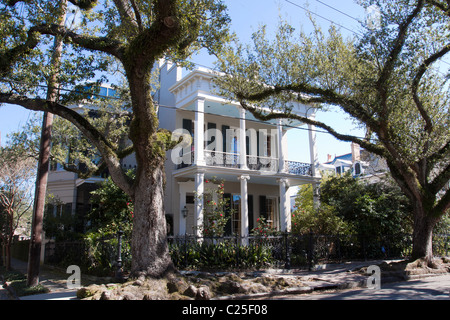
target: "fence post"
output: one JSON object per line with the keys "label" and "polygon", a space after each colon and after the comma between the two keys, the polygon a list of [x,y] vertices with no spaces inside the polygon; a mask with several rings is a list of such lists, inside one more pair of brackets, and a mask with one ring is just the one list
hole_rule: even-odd
{"label": "fence post", "polygon": [[240,266],[240,259],[239,255],[240,245],[240,241],[239,236],[240,235],[236,234],[236,267],[239,268]]}
{"label": "fence post", "polygon": [[364,261],[367,261],[366,246],[366,241],[364,240],[366,240],[364,235],[362,235],[362,246]]}
{"label": "fence post", "polygon": [[448,238],[450,238],[448,234],[446,235],[445,246],[445,255],[447,258],[448,254],[448,242],[450,239]]}
{"label": "fence post", "polygon": [[119,228],[118,234],[118,238],[117,257],[117,267],[115,276],[117,280],[121,281],[123,280],[122,267],[122,259],[121,255],[122,245],[122,239],[123,231],[120,229]]}
{"label": "fence post", "polygon": [[312,270],[313,256],[313,233],[311,229],[309,235],[308,252],[308,270],[310,271]]}
{"label": "fence post", "polygon": [[289,269],[291,268],[290,253],[289,233],[287,232],[284,233],[285,241],[285,251],[286,249],[285,258],[285,269]]}
{"label": "fence post", "polygon": [[187,239],[187,235],[185,232],[184,239],[184,268],[187,268],[188,266],[188,250]]}
{"label": "fence post", "polygon": [[339,232],[337,235],[337,246],[336,250],[337,252],[338,262],[341,262],[341,238]]}

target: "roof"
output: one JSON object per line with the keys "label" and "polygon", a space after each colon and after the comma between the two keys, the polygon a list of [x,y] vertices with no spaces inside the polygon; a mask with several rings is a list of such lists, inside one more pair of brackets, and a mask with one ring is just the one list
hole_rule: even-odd
{"label": "roof", "polygon": [[326,162],[323,164],[328,164],[332,165],[336,163],[338,161],[345,163],[348,162],[352,163],[352,153],[348,153],[340,156],[335,156],[335,157],[332,161]]}

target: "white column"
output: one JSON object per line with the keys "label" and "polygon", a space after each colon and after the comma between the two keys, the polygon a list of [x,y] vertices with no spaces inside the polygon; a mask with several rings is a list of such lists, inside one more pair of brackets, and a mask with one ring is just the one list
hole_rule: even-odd
{"label": "white column", "polygon": [[204,108],[205,98],[198,98],[195,102],[195,110],[194,135],[194,148],[195,146],[194,155],[194,161],[197,166],[201,166],[205,165],[204,150]]}
{"label": "white column", "polygon": [[[309,132],[309,136],[310,156],[312,176],[315,177],[320,177],[320,173],[318,169],[318,158],[316,142],[316,127],[313,125],[308,125]],[[314,208],[318,208],[319,204],[318,185],[319,184],[314,182],[312,183],[313,191],[313,196]]]}
{"label": "white column", "polygon": [[195,179],[195,188],[196,192],[195,197],[195,224],[194,226],[196,230],[196,235],[200,237],[202,235],[200,230],[199,227],[202,226],[204,221],[203,217],[204,199],[203,201],[204,185],[204,172],[200,172],[196,174]]}
{"label": "white column", "polygon": [[241,207],[241,228],[240,232],[241,238],[241,244],[244,245],[248,245],[249,225],[248,199],[248,187],[247,183],[251,176],[247,175],[243,175],[237,178],[240,180]]}
{"label": "white column", "polygon": [[316,127],[313,125],[308,124],[309,136],[310,157],[310,161],[312,166],[311,171],[312,169],[312,176],[314,177],[318,177],[319,173],[317,169],[318,165],[318,158],[316,142]]}
{"label": "white column", "polygon": [[278,134],[277,132],[278,140],[278,145],[277,143],[278,149],[278,172],[282,173],[285,172],[285,157],[283,145],[283,132],[282,119],[277,119],[277,128]]}
{"label": "white column", "polygon": [[290,200],[289,185],[287,179],[276,179],[279,183],[280,201],[280,221],[281,231],[285,232],[289,232],[291,227],[291,215]]}
{"label": "white column", "polygon": [[247,154],[246,127],[246,122],[245,118],[246,116],[246,112],[244,108],[240,108],[240,122],[239,139],[240,153],[239,160],[240,168],[245,170],[249,169],[247,167]]}
{"label": "white column", "polygon": [[179,195],[180,197],[179,202],[180,206],[179,211],[179,230],[178,234],[181,235],[185,235],[186,233],[186,221],[187,219],[183,216],[182,211],[186,205],[186,191],[179,183]]}

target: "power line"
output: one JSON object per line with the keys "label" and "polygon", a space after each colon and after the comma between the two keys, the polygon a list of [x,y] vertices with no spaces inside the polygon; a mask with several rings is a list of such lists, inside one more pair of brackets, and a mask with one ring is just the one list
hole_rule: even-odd
{"label": "power line", "polygon": [[[88,96],[94,96],[107,99],[120,100],[124,100],[122,99],[111,96],[106,96],[98,94],[93,93],[89,93],[81,91],[75,91],[68,89],[63,88],[59,88],[60,91],[67,91],[77,93]],[[332,135],[334,137],[330,132],[316,129],[306,128],[291,125],[287,124],[283,124],[283,126],[288,128],[319,133]],[[222,115],[219,116],[226,118],[238,120],[245,120],[251,122],[274,125],[268,121],[264,121],[256,119],[252,119]],[[154,103],[159,107],[175,110],[182,110],[188,112],[199,113],[208,115],[209,113],[204,111],[192,110],[180,109],[174,106],[170,106],[158,104]],[[10,81],[26,85],[35,86],[43,88],[48,88],[48,85],[34,85],[24,82],[5,79],[0,78],[0,81]],[[346,134],[344,134],[350,137],[362,140],[367,138]],[[369,139],[375,141],[378,139]],[[300,120],[294,120],[297,121],[302,121]]]}
{"label": "power line", "polygon": [[[316,13],[304,7],[289,0],[285,0],[285,2],[289,3],[295,6],[300,8],[309,13],[319,17],[346,30],[351,32],[358,36],[359,36],[363,37],[364,35],[356,31],[342,25],[330,19]],[[352,19],[356,21],[363,26],[364,26],[364,22],[363,24],[359,19],[354,17],[349,14],[330,5],[320,0],[314,0],[317,2],[323,5]],[[447,74],[446,74],[438,69],[434,69],[436,71],[443,75],[447,77]],[[444,60],[439,61],[450,66],[450,63]],[[388,47],[384,45],[382,45],[385,49],[389,51]]]}
{"label": "power line", "polygon": [[338,12],[356,21],[361,24],[363,23],[358,19],[338,9],[334,7],[319,0],[314,0],[317,2],[332,9],[333,10]]}
{"label": "power line", "polygon": [[[223,118],[227,118],[237,120],[246,120],[244,121],[259,123],[271,125],[273,126],[274,124],[267,121],[260,120],[256,119],[251,119],[239,117],[235,117],[223,115],[218,115]],[[330,132],[316,129],[305,128],[286,124],[281,125],[288,128],[319,133],[332,135],[333,136]],[[176,107],[172,106],[162,105],[157,106],[161,107],[174,110],[180,110],[188,112],[197,113],[208,115],[217,115],[217,114],[210,113],[203,111],[194,110],[180,109]],[[367,139],[364,137],[360,137],[353,135],[346,134],[342,134],[350,137],[362,140]],[[280,119],[287,119],[293,121],[299,121],[306,124],[300,120],[295,119],[284,118]],[[378,139],[371,138],[370,140],[377,141]]]}
{"label": "power line", "polygon": [[327,21],[342,28],[355,34],[362,37],[363,35],[360,33],[345,26],[334,21],[308,9],[303,6],[300,5],[289,0],[285,0],[285,2],[289,3],[297,7],[302,9],[307,12],[318,17]]}

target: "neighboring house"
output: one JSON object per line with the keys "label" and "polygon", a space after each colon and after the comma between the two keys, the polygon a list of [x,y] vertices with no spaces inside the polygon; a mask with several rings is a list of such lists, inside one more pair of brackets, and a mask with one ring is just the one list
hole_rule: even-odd
{"label": "neighboring house", "polygon": [[343,155],[337,156],[333,159],[331,155],[328,155],[328,161],[324,163],[319,164],[318,170],[325,173],[330,173],[339,175],[350,172],[353,177],[362,179],[370,183],[378,182],[388,171],[388,169],[385,160],[363,149],[362,150],[358,144],[351,142],[351,152]]}
{"label": "neighboring house", "polygon": [[[238,103],[230,102],[214,93],[213,79],[215,75],[213,71],[201,68],[191,71],[183,78],[181,68],[166,62],[160,62],[160,87],[154,98],[159,105],[158,113],[160,127],[173,131],[181,131],[192,136],[192,144],[168,152],[166,163],[166,196],[164,202],[166,214],[171,226],[171,233],[175,235],[194,234],[199,232],[197,227],[203,224],[203,198],[197,196],[215,187],[210,181],[214,178],[224,181],[224,196],[229,200],[234,213],[226,229],[227,234],[247,236],[255,226],[259,217],[264,217],[279,231],[289,231],[291,222],[291,191],[297,186],[304,184],[317,184],[320,180],[315,142],[314,126],[309,126],[309,141],[298,141],[298,148],[302,148],[310,155],[311,163],[302,163],[290,160],[288,154],[286,132],[294,127],[306,124],[284,120],[275,120],[268,122],[257,121],[251,113],[245,111]],[[86,180],[78,179],[76,175],[62,170],[52,170],[49,177],[48,192],[53,194],[76,214],[89,209],[89,193],[102,178],[96,177]],[[316,115],[304,105],[297,104],[292,112],[312,118]],[[130,156],[122,161],[124,168],[133,168],[135,164],[134,156]]]}

